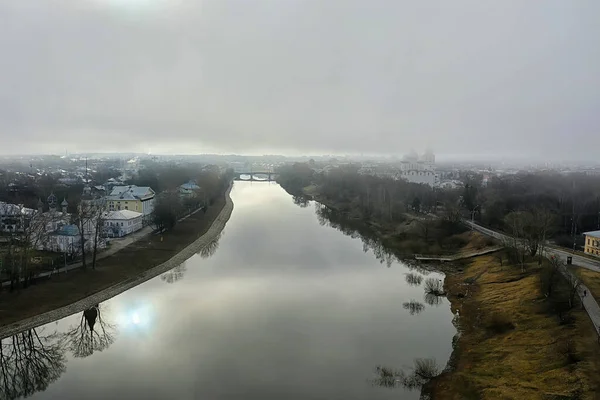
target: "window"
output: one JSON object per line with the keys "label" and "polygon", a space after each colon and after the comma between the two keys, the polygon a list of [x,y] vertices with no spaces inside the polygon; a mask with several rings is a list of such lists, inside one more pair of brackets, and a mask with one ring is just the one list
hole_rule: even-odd
{"label": "window", "polygon": [[587,244],[590,245],[590,240],[588,237],[587,242]]}
{"label": "window", "polygon": [[121,226],[124,226],[123,222],[121,222]]}
{"label": "window", "polygon": [[128,206],[125,206],[125,209],[128,210]]}

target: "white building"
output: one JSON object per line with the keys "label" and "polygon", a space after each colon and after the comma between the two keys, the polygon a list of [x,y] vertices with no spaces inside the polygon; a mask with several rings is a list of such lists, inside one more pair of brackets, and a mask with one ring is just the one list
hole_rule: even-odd
{"label": "white building", "polygon": [[35,210],[27,208],[21,205],[17,205],[9,203],[0,202],[0,232],[7,233],[23,232],[29,220],[35,212]]}
{"label": "white building", "polygon": [[400,165],[400,170],[399,177],[406,180],[411,183],[426,184],[433,187],[439,185],[439,178],[435,170],[435,155],[428,149],[426,153],[419,157],[414,151],[404,157]]}
{"label": "white building", "polygon": [[121,210],[119,211],[109,211],[104,213],[102,217],[103,219],[103,235],[111,238],[122,237],[142,229],[143,225],[143,213],[127,210]]}

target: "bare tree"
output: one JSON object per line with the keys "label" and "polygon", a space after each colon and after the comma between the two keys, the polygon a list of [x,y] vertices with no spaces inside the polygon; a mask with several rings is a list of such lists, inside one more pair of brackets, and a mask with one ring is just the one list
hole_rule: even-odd
{"label": "bare tree", "polygon": [[577,297],[580,288],[582,284],[578,277],[570,271],[567,271],[566,279],[569,284],[569,298],[568,296],[569,304],[569,308],[573,308],[575,305],[575,301]]}
{"label": "bare tree", "polygon": [[79,243],[78,242],[79,251],[82,261],[82,267],[83,269],[87,268],[87,237],[90,231],[91,231],[90,226],[93,225],[93,212],[90,206],[87,203],[81,202],[77,208],[77,212],[75,216],[75,222],[78,229]]}
{"label": "bare tree", "polygon": [[48,233],[45,226],[52,221],[53,214],[47,213],[45,214],[37,210],[28,210],[21,216],[22,220],[19,229],[11,233],[9,244],[9,251],[11,267],[11,282],[19,288],[21,281],[24,287],[26,287],[35,274],[31,261],[32,255],[35,250],[44,245],[48,238]]}
{"label": "bare tree", "polygon": [[425,291],[427,294],[431,294],[437,296],[443,296],[446,294],[443,287],[443,281],[439,279],[433,278],[429,278],[425,280]]}
{"label": "bare tree", "polygon": [[523,243],[524,231],[524,220],[523,215],[519,212],[511,212],[505,217],[504,222],[508,229],[510,236],[505,239],[504,242],[505,247],[507,247],[509,256],[512,258],[512,262],[518,263],[523,271],[525,270],[525,244]]}
{"label": "bare tree", "polygon": [[105,238],[103,233],[104,229],[104,225],[107,209],[107,203],[104,198],[97,200],[94,209],[90,212],[93,214],[90,223],[93,228],[93,232],[91,232],[93,239],[93,246],[92,265],[92,269],[96,268],[97,255],[99,246],[103,246],[105,242]]}
{"label": "bare tree", "polygon": [[554,290],[560,276],[562,272],[561,270],[565,268],[563,263],[557,256],[552,256],[549,260],[549,264],[543,270],[540,278],[540,282],[542,286],[542,291],[545,296],[549,298],[554,294]]}
{"label": "bare tree", "polygon": [[109,347],[114,341],[115,327],[104,320],[100,305],[96,305],[84,311],[81,316],[79,323],[75,326],[71,326],[69,330],[64,333],[62,339],[74,357],[82,358],[90,356],[95,352],[99,352]]}
{"label": "bare tree", "polygon": [[48,335],[43,335],[43,329],[38,328],[25,331],[1,341],[0,350],[0,399],[14,399],[31,396],[36,392],[45,390],[49,384],[57,380],[66,369],[66,361],[64,347],[58,338],[56,334]]}
{"label": "bare tree", "polygon": [[415,219],[415,223],[416,222],[419,229],[420,234],[424,242],[427,243],[429,240],[431,233],[431,232],[435,226],[435,222],[436,221],[431,218],[425,217],[426,218],[421,218]]}

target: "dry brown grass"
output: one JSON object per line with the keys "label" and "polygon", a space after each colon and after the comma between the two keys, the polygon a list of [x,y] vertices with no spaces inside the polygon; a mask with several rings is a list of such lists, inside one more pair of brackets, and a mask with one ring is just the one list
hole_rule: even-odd
{"label": "dry brown grass", "polygon": [[[572,311],[575,322],[572,326],[560,325],[558,317],[548,311],[547,301],[541,294],[539,276],[540,268],[535,263],[529,264],[526,273],[521,273],[519,268],[512,266],[501,266],[492,255],[475,258],[466,265],[463,272],[447,276],[446,285],[453,310],[460,312],[460,325],[462,333],[455,354],[453,371],[444,374],[433,384],[434,399],[532,399],[571,398],[577,390],[582,390],[584,399],[594,399],[600,380],[600,350],[595,331],[586,313],[578,307]],[[507,324],[507,329],[497,330],[491,329],[499,320]],[[565,351],[570,342],[570,352]]]}
{"label": "dry brown grass", "polygon": [[206,232],[225,204],[225,197],[221,196],[213,205],[209,207],[206,213],[198,212],[183,221],[178,223],[174,229],[161,235],[153,235],[143,238],[111,256],[105,258],[98,261],[97,270],[75,270],[64,274],[56,275],[51,278],[17,292],[0,291],[0,325],[5,325],[55,309],[72,303],[125,280],[136,277],[142,272],[162,263],[169,259]]}

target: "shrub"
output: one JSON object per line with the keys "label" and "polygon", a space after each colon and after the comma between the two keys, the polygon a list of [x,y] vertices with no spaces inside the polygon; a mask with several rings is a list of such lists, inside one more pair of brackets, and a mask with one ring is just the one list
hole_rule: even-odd
{"label": "shrub", "polygon": [[443,286],[443,281],[438,279],[432,278],[428,278],[425,282],[425,293],[428,294],[438,296],[444,296],[445,292]]}

